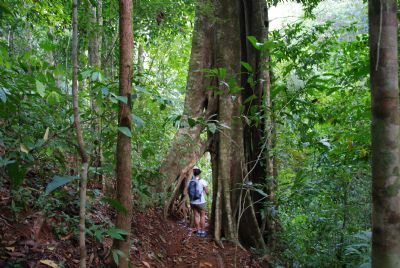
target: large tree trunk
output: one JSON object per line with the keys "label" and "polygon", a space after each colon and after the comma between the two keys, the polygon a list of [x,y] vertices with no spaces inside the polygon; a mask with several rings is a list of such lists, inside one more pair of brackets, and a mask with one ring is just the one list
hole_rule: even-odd
{"label": "large tree trunk", "polygon": [[181,119],[181,127],[176,134],[171,147],[160,169],[162,177],[162,182],[157,182],[157,191],[165,190],[165,186],[171,187],[178,178],[184,169],[193,162],[193,159],[198,160],[205,151],[201,150],[203,142],[200,138],[200,134],[204,129],[204,125],[198,124],[191,126],[188,124],[194,119],[205,118],[206,120],[209,115],[205,110],[208,104],[207,89],[211,79],[202,70],[211,68],[212,64],[212,32],[212,26],[209,20],[209,14],[205,14],[202,8],[207,1],[205,0],[199,0],[197,4],[196,17],[193,33],[191,56],[189,64],[189,69],[184,109],[183,115]]}
{"label": "large tree trunk", "polygon": [[[198,11],[199,17],[196,21],[194,33],[188,87],[185,104],[185,116],[193,118],[217,114],[219,123],[219,131],[215,134],[208,132],[210,145],[204,148],[199,137],[204,127],[199,125],[191,128],[184,128],[180,129],[174,141],[171,149],[161,170],[166,176],[165,182],[171,186],[178,177],[178,185],[174,187],[172,198],[167,202],[166,215],[173,209],[183,210],[184,195],[178,195],[182,185],[185,181],[183,174],[189,175],[189,171],[205,150],[209,150],[211,154],[213,183],[213,200],[210,227],[216,241],[220,244],[222,237],[241,243],[249,247],[264,249],[265,245],[260,227],[261,220],[257,213],[264,207],[257,204],[264,201],[256,198],[252,191],[244,186],[247,181],[264,182],[266,171],[261,147],[264,137],[264,124],[243,126],[242,100],[243,96],[256,95],[253,103],[259,112],[264,109],[265,81],[269,73],[263,69],[267,58],[262,54],[251,47],[247,41],[247,35],[254,35],[261,41],[265,40],[267,31],[265,2],[261,0],[243,1],[238,0],[234,1],[224,0],[213,2],[215,6],[215,34],[208,33],[210,26],[204,28],[206,17]],[[256,86],[250,86],[247,82],[249,76],[241,74],[240,60],[248,61],[255,71],[253,79]],[[212,82],[201,73],[191,73],[195,70],[207,69],[220,70]],[[204,89],[209,83],[213,83],[214,89],[214,94],[205,94]],[[211,59],[209,51],[214,51],[215,55]],[[193,88],[191,81],[196,82]]]}
{"label": "large tree trunk", "polygon": [[399,157],[399,122],[398,62],[398,56],[397,31],[398,23],[396,15],[397,7],[395,0],[369,0],[370,66],[372,97],[372,193],[373,202],[372,223],[372,266],[381,268],[390,267],[400,267],[400,178],[399,172],[400,168]]}
{"label": "large tree trunk", "polygon": [[73,103],[74,125],[76,132],[77,139],[79,152],[82,162],[82,166],[80,174],[80,209],[79,236],[80,258],[80,268],[86,268],[86,247],[85,243],[86,239],[85,233],[86,207],[86,198],[87,178],[89,162],[89,157],[86,151],[81,127],[80,122],[79,106],[78,97],[78,83],[77,79],[78,59],[78,4],[77,0],[73,0],[72,28],[72,89]]}
{"label": "large tree trunk", "polygon": [[[119,20],[120,42],[119,86],[119,95],[127,97],[128,103],[119,102],[118,127],[131,129],[131,97],[132,83],[131,85],[132,65],[133,35],[132,28],[132,0],[119,0],[119,7],[120,16]],[[123,240],[114,239],[114,248],[120,250],[129,258],[130,235],[131,229],[132,205],[131,180],[131,138],[119,131],[117,139],[117,199],[126,211],[118,211],[116,221],[116,227],[127,231],[128,233]],[[128,266],[128,261],[124,258],[120,258],[118,267],[124,268]]]}
{"label": "large tree trunk", "polygon": [[[260,184],[264,183],[268,172],[265,168],[265,155],[267,151],[265,130],[266,118],[269,112],[265,110],[265,100],[269,83],[269,75],[267,67],[268,51],[260,51],[253,47],[247,39],[248,36],[254,36],[259,42],[263,42],[267,40],[268,30],[268,13],[266,2],[261,0],[253,0],[249,1],[242,1],[241,30],[242,54],[242,61],[247,62],[251,67],[250,71],[242,67],[242,73],[241,82],[244,89],[242,93],[244,100],[246,100],[244,112],[245,120],[244,132],[245,150],[245,159],[248,172],[245,179]],[[262,222],[261,213],[266,202],[265,197],[253,191],[246,193],[245,201],[249,203],[244,207],[249,207],[242,222],[240,227],[241,237],[255,237],[252,239],[244,239],[243,242],[246,246],[256,246],[259,248],[264,248],[266,243],[261,239],[262,233],[259,226]]]}
{"label": "large tree trunk", "polygon": [[[234,217],[234,207],[236,203],[237,195],[237,191],[231,191],[241,184],[245,171],[242,122],[240,116],[241,96],[238,92],[240,84],[240,62],[241,58],[240,33],[240,10],[239,1],[221,0],[216,5],[216,11],[218,20],[216,30],[216,68],[226,69],[226,74],[218,77],[219,88],[223,92],[219,99],[218,121],[226,127],[222,128],[218,133],[218,156],[217,158],[218,164],[217,194],[219,199],[218,208],[222,211],[215,214],[221,218],[215,218],[216,222],[220,222],[222,234],[228,239],[237,240],[238,237],[236,228],[237,224]],[[221,232],[215,227],[215,240],[220,241]]]}
{"label": "large tree trunk", "polygon": [[[250,1],[243,1],[242,40],[242,61],[249,63],[252,68],[252,73],[242,67],[242,85],[244,86],[243,97],[246,100],[252,100],[245,103],[245,115],[247,118],[244,131],[245,137],[245,144],[246,160],[248,164],[247,168],[251,171],[249,174],[249,180],[256,183],[265,185],[262,190],[269,195],[266,197],[254,191],[251,194],[255,209],[258,224],[269,248],[272,249],[275,243],[276,219],[273,215],[273,210],[276,209],[275,193],[276,189],[276,167],[272,152],[274,145],[274,122],[273,109],[271,97],[271,70],[269,64],[269,51],[266,49],[257,50],[247,39],[248,36],[253,36],[261,43],[268,41],[269,22],[268,21],[268,9],[265,1],[261,0],[254,0]],[[264,218],[261,217],[261,211],[264,211]],[[249,77],[252,82],[248,83]],[[254,114],[255,110],[258,114]]]}

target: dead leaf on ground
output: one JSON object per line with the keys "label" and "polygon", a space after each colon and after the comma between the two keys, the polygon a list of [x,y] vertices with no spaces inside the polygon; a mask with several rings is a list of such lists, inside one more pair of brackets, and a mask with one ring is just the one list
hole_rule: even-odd
{"label": "dead leaf on ground", "polygon": [[200,268],[205,267],[213,267],[212,263],[208,262],[201,261],[199,265]]}
{"label": "dead leaf on ground", "polygon": [[53,261],[51,260],[40,260],[40,263],[48,266],[54,268],[60,268],[60,266]]}
{"label": "dead leaf on ground", "polygon": [[159,235],[159,237],[163,243],[167,243],[166,242],[165,238],[161,235]]}
{"label": "dead leaf on ground", "polygon": [[16,242],[16,240],[8,240],[10,241],[5,242],[7,241],[4,241],[1,243],[7,245],[5,246],[10,246],[15,244]]}
{"label": "dead leaf on ground", "polygon": [[12,257],[26,257],[26,255],[22,253],[18,252],[7,252],[8,255]]}
{"label": "dead leaf on ground", "polygon": [[15,248],[16,247],[5,247],[6,249],[7,250],[11,252],[14,252]]}
{"label": "dead leaf on ground", "polygon": [[60,240],[65,241],[70,239],[72,235],[72,233],[69,234],[65,236],[62,236],[60,239]]}
{"label": "dead leaf on ground", "polygon": [[151,268],[150,264],[148,262],[144,261],[142,261],[143,265],[147,268]]}

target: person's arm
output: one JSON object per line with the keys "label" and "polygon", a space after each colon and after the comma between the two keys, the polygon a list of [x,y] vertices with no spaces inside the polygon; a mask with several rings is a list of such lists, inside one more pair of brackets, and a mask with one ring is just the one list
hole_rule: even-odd
{"label": "person's arm", "polygon": [[204,180],[203,179],[204,182],[203,187],[204,191],[208,196],[209,192],[208,189],[208,185],[206,181]]}
{"label": "person's arm", "polygon": [[205,193],[208,195],[209,194],[208,187],[209,186],[205,186],[204,189]]}

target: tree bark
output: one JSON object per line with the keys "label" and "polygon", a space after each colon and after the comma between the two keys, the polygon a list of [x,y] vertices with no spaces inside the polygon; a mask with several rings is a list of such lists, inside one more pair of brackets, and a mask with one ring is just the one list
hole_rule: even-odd
{"label": "tree bark", "polygon": [[[125,258],[129,258],[130,235],[131,229],[132,205],[131,180],[131,138],[119,131],[117,139],[117,198],[120,204],[126,209],[125,213],[121,211],[117,212],[116,225],[117,228],[127,231],[129,233],[124,236],[123,240],[114,239],[114,248],[122,251],[126,256],[119,259],[118,267],[123,268],[128,267],[128,262]],[[132,0],[119,0],[119,10],[120,16],[119,20],[120,42],[119,86],[119,95],[127,97],[128,103],[119,102],[118,126],[131,129],[131,97],[132,83],[131,85],[132,65],[133,35],[132,26]]]}
{"label": "tree bark", "polygon": [[[265,165],[261,164],[263,157],[257,164],[257,171],[262,171],[255,176],[248,162],[257,157],[256,151],[261,154],[260,145],[263,138],[264,128],[259,125],[244,128],[242,109],[243,104],[242,97],[257,91],[257,109],[263,110],[264,84],[260,83],[256,88],[248,87],[246,78],[241,75],[240,60],[250,61],[257,73],[254,79],[257,83],[263,81],[265,72],[260,71],[263,63],[261,58],[261,54],[248,46],[247,41],[248,30],[256,31],[260,41],[265,38],[263,7],[264,2],[260,0],[246,1],[234,0],[213,1],[215,9],[216,19],[212,21],[216,27],[211,26],[210,21],[197,9],[197,19],[195,25],[186,99],[184,117],[197,118],[218,115],[212,119],[217,119],[219,123],[219,129],[215,134],[208,132],[211,144],[207,149],[211,152],[213,184],[213,199],[210,228],[217,243],[221,245],[222,237],[241,243],[249,247],[265,248],[264,242],[257,217],[257,202],[263,201],[253,198],[254,194],[243,186],[246,181],[255,178],[259,181],[263,181],[265,177]],[[172,185],[174,199],[178,196],[176,191],[182,187],[178,184],[175,188],[173,184],[178,177],[181,184],[182,180],[182,175],[189,165],[193,165],[202,155],[200,135],[204,128],[201,124],[190,128],[186,127],[179,130],[164,163],[160,170],[165,176],[167,185]],[[193,70],[212,69],[216,71],[219,67],[219,75],[212,80],[206,77],[204,72],[193,72]],[[247,142],[248,132],[259,140],[253,139],[251,144]],[[251,8],[244,14],[242,3],[249,4]],[[210,84],[215,89],[207,94],[203,91]],[[168,211],[175,200],[169,200],[166,208]],[[240,93],[242,87],[252,92]],[[202,5],[207,2],[201,0],[198,4]],[[258,17],[254,19],[253,13],[257,13]]]}
{"label": "tree bark", "polygon": [[79,237],[80,259],[80,268],[86,268],[86,247],[85,243],[86,239],[85,234],[86,206],[86,194],[87,178],[89,162],[89,156],[86,151],[81,127],[80,123],[80,119],[78,97],[78,83],[77,79],[78,59],[78,4],[77,0],[73,0],[72,29],[73,27],[72,36],[72,89],[73,103],[74,125],[76,132],[77,139],[79,151],[80,156],[82,161],[82,165],[80,175],[80,208]]}
{"label": "tree bark", "polygon": [[238,188],[237,184],[241,182],[243,177],[244,157],[242,122],[240,116],[241,96],[238,92],[240,84],[240,62],[241,58],[240,35],[240,27],[239,20],[240,16],[239,5],[239,1],[222,0],[216,3],[217,22],[216,31],[216,68],[226,69],[226,75],[218,76],[218,80],[219,89],[223,92],[219,99],[219,106],[218,119],[220,123],[225,126],[218,133],[218,187],[221,187],[220,193],[221,197],[221,206],[222,210],[221,217],[223,235],[228,239],[236,241],[238,237],[234,217],[234,193],[232,193],[233,188]]}
{"label": "tree bark", "polygon": [[372,267],[384,268],[389,267],[400,267],[400,182],[399,171],[400,167],[399,158],[399,125],[398,54],[397,32],[398,24],[396,13],[397,9],[396,0],[369,0],[370,70],[372,97],[372,194],[373,201],[372,222]]}

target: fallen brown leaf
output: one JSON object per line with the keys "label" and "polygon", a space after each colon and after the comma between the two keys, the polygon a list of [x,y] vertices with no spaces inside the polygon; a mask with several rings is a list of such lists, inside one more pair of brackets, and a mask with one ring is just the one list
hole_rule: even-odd
{"label": "fallen brown leaf", "polygon": [[47,260],[48,259],[44,260],[40,260],[40,263],[48,266],[54,268],[60,268],[60,266],[53,261],[51,260]]}
{"label": "fallen brown leaf", "polygon": [[150,264],[148,262],[144,261],[142,261],[143,265],[147,268],[151,268]]}

